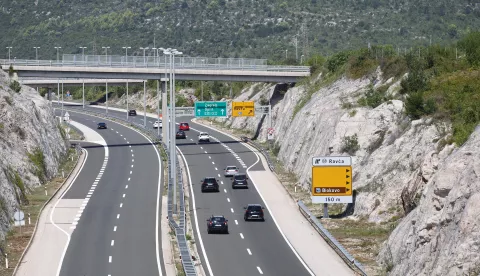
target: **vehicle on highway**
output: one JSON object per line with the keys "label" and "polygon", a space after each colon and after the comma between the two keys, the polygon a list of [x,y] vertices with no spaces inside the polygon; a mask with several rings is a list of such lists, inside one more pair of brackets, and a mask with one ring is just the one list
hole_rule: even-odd
{"label": "vehicle on highway", "polygon": [[154,121],[153,128],[162,128],[162,120],[159,120],[155,122]]}
{"label": "vehicle on highway", "polygon": [[129,110],[128,113],[129,116],[136,116],[137,115],[136,110],[132,109],[133,110]]}
{"label": "vehicle on highway", "polygon": [[212,215],[209,219],[205,220],[207,221],[207,233],[209,234],[215,232],[223,233],[227,234],[229,233],[228,228],[228,220],[223,216],[216,216]]}
{"label": "vehicle on highway", "polygon": [[107,126],[105,122],[99,122],[97,125],[97,129],[107,129]]}
{"label": "vehicle on highway", "polygon": [[179,129],[185,131],[189,131],[189,124],[185,122],[181,122],[179,125]]}
{"label": "vehicle on highway", "polygon": [[198,136],[198,141],[199,143],[204,142],[210,142],[210,139],[209,134],[205,132],[201,132]]}
{"label": "vehicle on highway", "polygon": [[184,131],[180,130],[176,132],[176,139],[186,139],[186,135]]}
{"label": "vehicle on highway", "polygon": [[236,173],[232,178],[232,189],[241,188],[247,188],[248,190],[248,178],[246,174],[242,173]]}
{"label": "vehicle on highway", "polygon": [[224,170],[224,176],[227,177],[232,176],[238,173],[239,171],[237,167],[235,166],[227,166]]}
{"label": "vehicle on highway", "polygon": [[201,191],[203,192],[208,191],[212,191],[219,192],[219,185],[217,179],[214,177],[206,177],[200,182],[201,184]]}
{"label": "vehicle on highway", "polygon": [[244,206],[245,211],[244,218],[245,221],[252,220],[258,220],[265,221],[264,217],[264,213],[263,211],[264,207],[263,207],[259,204],[248,204],[245,208]]}

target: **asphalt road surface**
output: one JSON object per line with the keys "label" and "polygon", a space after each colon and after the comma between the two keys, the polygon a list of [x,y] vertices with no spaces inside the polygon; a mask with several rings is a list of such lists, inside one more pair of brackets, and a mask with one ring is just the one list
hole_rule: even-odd
{"label": "asphalt road surface", "polygon": [[[108,158],[105,158],[105,149],[103,145],[97,144],[87,144],[83,146],[89,151],[89,157],[81,174],[72,188],[65,194],[64,199],[81,199],[90,198],[86,205],[73,233],[63,261],[60,275],[70,276],[99,275],[125,276],[140,275],[165,275],[161,253],[161,242],[156,236],[160,237],[160,222],[157,229],[157,219],[161,219],[158,208],[162,205],[158,198],[160,170],[159,157],[153,145],[142,135],[131,129],[110,121],[101,120],[107,123],[108,129],[101,129],[97,130],[106,142],[108,146]],[[69,111],[71,119],[96,130],[96,125],[100,120],[99,118]],[[93,193],[91,186],[95,187]]]}
{"label": "asphalt road surface", "polygon": [[[177,145],[187,162],[191,177],[199,226],[199,232],[195,231],[195,237],[206,272],[211,275],[293,275],[298,276],[310,274],[288,245],[273,221],[269,216],[269,211],[265,209],[265,222],[257,221],[251,221],[245,222],[243,218],[244,211],[243,207],[248,204],[257,203],[265,206],[254,185],[250,184],[248,189],[240,189],[232,190],[231,185],[231,178],[224,177],[223,170],[227,165],[236,165],[241,172],[245,173],[247,169],[260,171],[265,170],[255,154],[243,145],[227,136],[195,123],[191,121],[192,117],[179,117],[175,123],[188,122],[191,127],[191,131],[186,131],[187,139],[176,139]],[[206,219],[212,215],[224,215],[229,221],[229,234],[207,234]],[[200,179],[212,175],[221,181],[220,193],[202,193],[200,189]],[[218,140],[211,139],[211,143],[205,144],[197,144],[198,131],[205,131]],[[138,116],[130,116],[131,121],[143,124],[143,112],[137,111]],[[109,114],[126,117],[126,112],[109,110]],[[154,119],[147,117],[147,127],[152,128]],[[207,263],[201,252],[200,247],[204,247],[208,259]],[[86,106],[86,110],[101,111],[97,108]],[[110,210],[113,217],[116,211]],[[200,234],[202,239],[202,245],[199,241]],[[193,223],[195,219],[191,211]],[[119,182],[124,177],[118,177]],[[255,183],[259,186],[263,183]]]}

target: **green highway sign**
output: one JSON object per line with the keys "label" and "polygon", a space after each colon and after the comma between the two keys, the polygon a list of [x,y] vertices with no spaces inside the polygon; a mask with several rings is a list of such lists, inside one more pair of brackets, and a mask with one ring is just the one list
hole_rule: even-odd
{"label": "green highway sign", "polygon": [[198,101],[200,102],[195,102],[195,117],[227,117],[227,102],[221,101]]}

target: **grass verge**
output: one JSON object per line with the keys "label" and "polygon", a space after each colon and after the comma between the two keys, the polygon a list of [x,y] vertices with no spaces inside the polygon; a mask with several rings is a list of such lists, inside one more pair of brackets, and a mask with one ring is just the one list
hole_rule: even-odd
{"label": "grass verge", "polygon": [[[376,258],[380,250],[382,244],[388,237],[396,225],[397,221],[393,221],[383,224],[377,224],[368,222],[366,218],[352,218],[348,217],[340,219],[322,219],[321,221],[324,227],[328,229],[333,236],[359,261],[363,264],[368,275],[386,275],[386,269],[382,267],[376,262]],[[312,204],[310,197],[310,191],[302,188],[298,185],[298,177],[293,173],[285,169],[281,161],[276,158],[272,151],[273,147],[266,143],[260,143],[262,147],[268,151],[271,159],[275,167],[275,173],[282,184],[295,201],[302,200],[314,215],[320,218],[323,214],[323,205],[319,204]],[[243,135],[243,131],[227,128],[218,122],[213,122],[213,126],[225,132],[235,136]],[[341,214],[345,208],[345,204],[329,204],[329,215],[333,216]],[[196,120],[201,123],[206,123],[211,122],[208,120]]]}
{"label": "grass verge", "polygon": [[[49,181],[44,185],[31,189],[29,194],[26,195],[29,204],[21,206],[21,210],[25,213],[25,226],[17,227],[12,226],[11,230],[7,234],[4,242],[5,244],[4,250],[8,255],[9,268],[7,269],[4,264],[0,268],[0,276],[11,276],[21,256],[33,234],[36,223],[40,215],[40,210],[45,203],[57,189],[59,189],[66,179],[62,177],[62,171],[64,171],[66,177],[74,168],[78,159],[78,155],[74,149],[69,149],[67,157],[60,165],[59,174]],[[30,224],[28,224],[28,214],[30,214]],[[45,191],[47,191],[47,195],[45,195]]]}

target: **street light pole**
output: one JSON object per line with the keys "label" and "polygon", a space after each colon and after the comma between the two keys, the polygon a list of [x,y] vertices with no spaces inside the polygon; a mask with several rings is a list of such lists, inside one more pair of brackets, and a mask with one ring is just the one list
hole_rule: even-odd
{"label": "street light pole", "polygon": [[144,87],[144,92],[143,96],[144,104],[144,127],[146,127],[146,81],[143,81]]}
{"label": "street light pole", "polygon": [[10,63],[11,57],[10,59],[11,55],[11,51],[12,47],[6,47],[8,50],[8,59]]}
{"label": "street light pole", "polygon": [[156,52],[157,48],[155,47],[152,48],[152,49],[154,52],[154,64],[156,64]]}
{"label": "street light pole", "polygon": [[61,47],[54,47],[57,51],[57,64],[59,61],[59,49],[63,48]]}
{"label": "street light pole", "polygon": [[80,47],[78,48],[82,49],[82,61],[85,62],[85,56],[84,52],[87,47]]}
{"label": "street light pole", "polygon": [[38,49],[40,49],[40,47],[32,47],[35,49],[36,53],[36,59],[38,62]]}
{"label": "street light pole", "polygon": [[146,48],[140,47],[141,50],[143,50],[144,64],[145,65],[146,64],[145,59],[145,51],[149,49],[149,47],[144,47]]}
{"label": "street light pole", "polygon": [[128,62],[128,49],[132,48],[130,47],[125,47],[127,46],[121,48],[125,49],[125,64],[129,63]]}
{"label": "street light pole", "polygon": [[162,138],[170,151],[170,131],[169,133],[170,125],[169,119],[168,100],[168,93],[169,89],[167,83],[168,76],[167,61],[167,56],[166,52],[170,49],[158,48],[163,51],[164,55],[165,77],[165,82],[164,91],[162,91],[162,122],[163,126],[162,130],[163,136]]}
{"label": "street light pole", "polygon": [[108,46],[106,47],[102,47],[102,49],[105,49],[105,56],[106,58],[105,63],[108,64],[108,49],[111,47]]}

